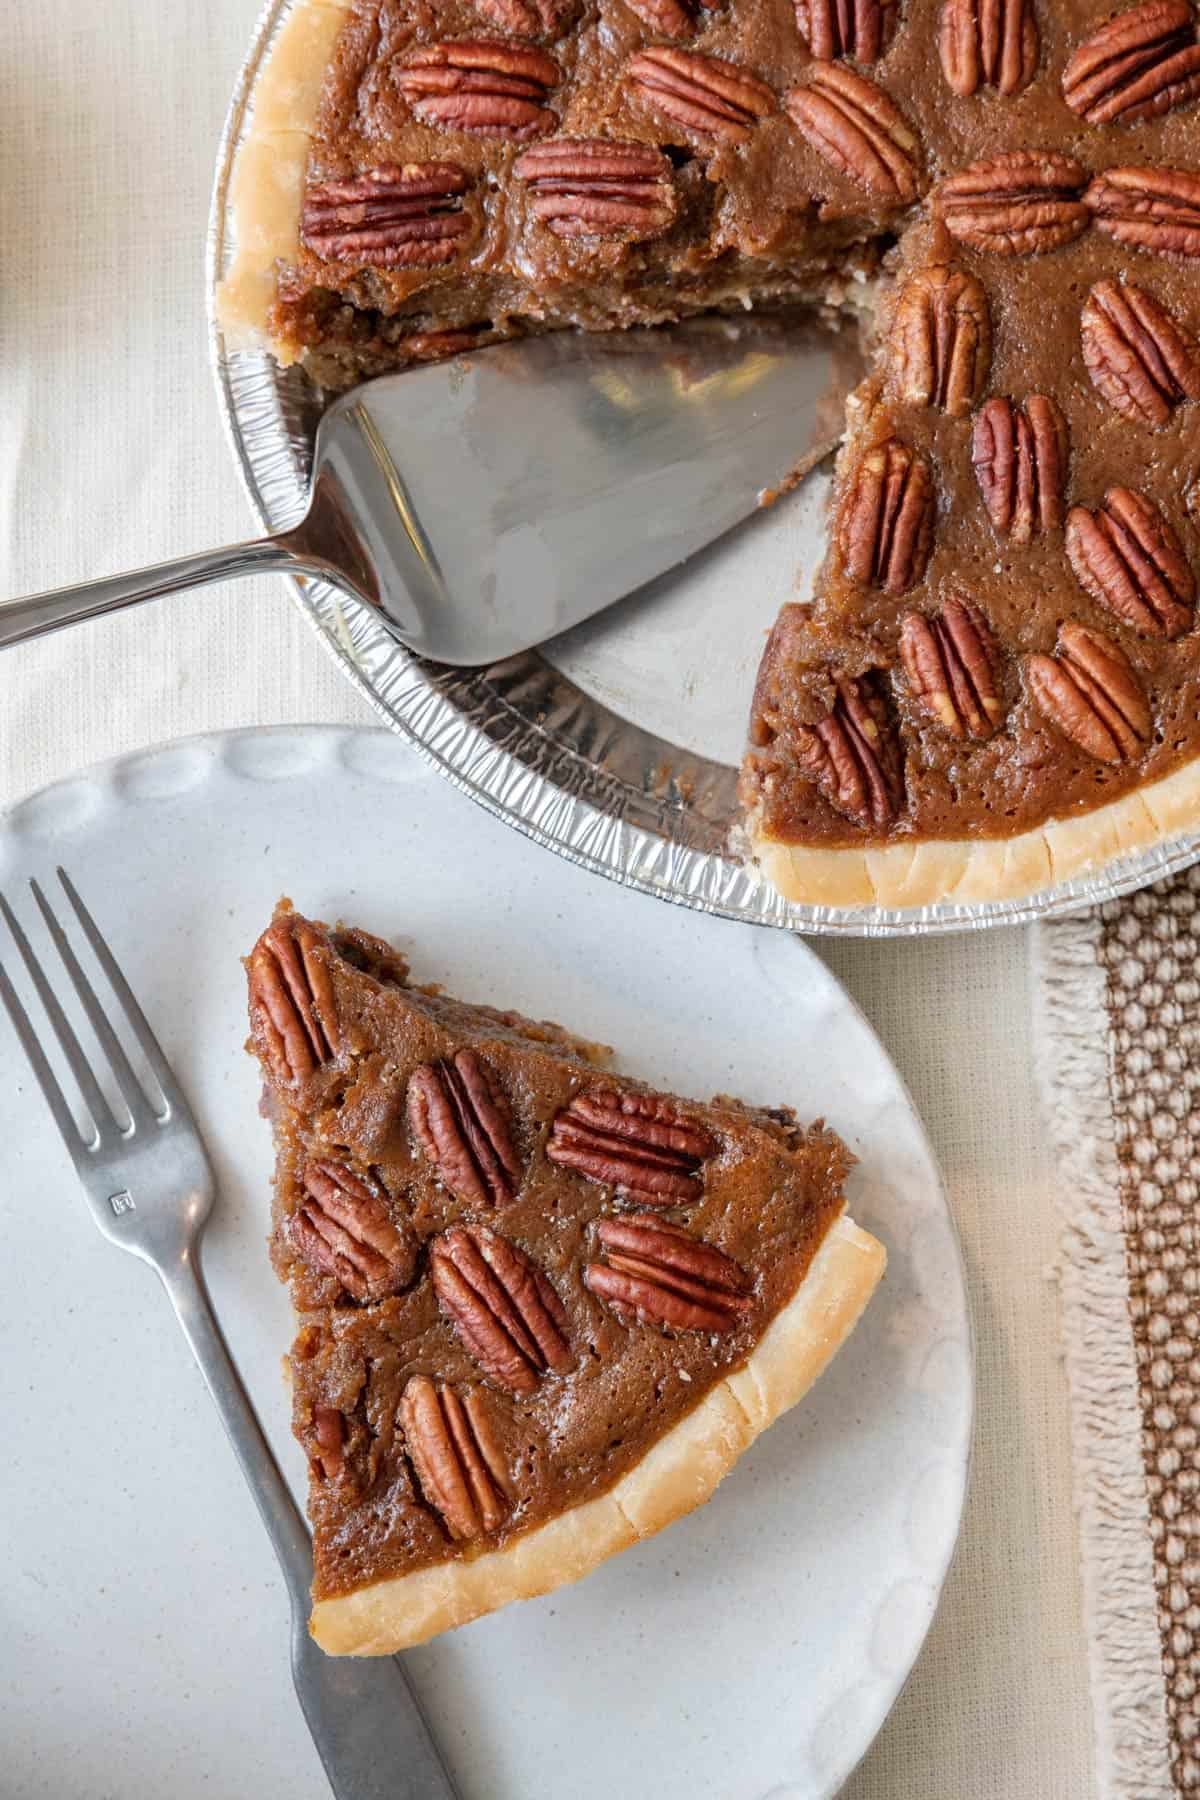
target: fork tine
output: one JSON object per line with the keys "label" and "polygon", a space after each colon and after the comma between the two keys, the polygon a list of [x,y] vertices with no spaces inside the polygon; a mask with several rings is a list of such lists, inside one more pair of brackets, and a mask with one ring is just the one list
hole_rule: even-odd
{"label": "fork tine", "polygon": [[[57,1039],[90,1113],[97,1136],[102,1136],[106,1122],[118,1131],[122,1129],[93,1075],[89,1062],[28,941],[6,898],[0,893],[0,910],[32,981]],[[4,1000],[31,1063],[64,1135],[68,1135],[61,1107],[70,1121],[70,1137],[84,1143],[60,1087],[45,1057],[27,1014],[9,980],[5,974]]]}
{"label": "fork tine", "polygon": [[80,1149],[91,1147],[82,1135],[69,1105],[37,1037],[27,1013],[4,967],[0,963],[0,1001],[4,1005],[29,1064],[71,1154],[76,1157]]}
{"label": "fork tine", "polygon": [[152,1071],[170,1111],[190,1119],[190,1109],[165,1055],[142,1009],[100,931],[64,869],[60,865],[56,871],[60,883],[138,1043]]}
{"label": "fork tine", "polygon": [[58,953],[116,1080],[118,1089],[133,1122],[145,1124],[158,1116],[158,1110],[143,1089],[109,1020],[63,929],[37,881],[31,879],[29,885]]}

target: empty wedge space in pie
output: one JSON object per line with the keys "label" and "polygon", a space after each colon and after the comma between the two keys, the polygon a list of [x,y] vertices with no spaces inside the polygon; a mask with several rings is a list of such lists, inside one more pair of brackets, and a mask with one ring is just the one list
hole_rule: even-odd
{"label": "empty wedge space in pie", "polygon": [[[743,842],[770,883],[798,902],[893,907],[1020,897],[1200,826],[1200,658],[1194,626],[1200,532],[1200,36],[1193,0],[1153,0],[1116,10],[1091,0],[854,0],[777,0],[432,0],[294,0],[255,90],[253,123],[237,164],[236,258],[221,291],[230,341],[258,345],[331,391],[374,372],[540,330],[616,328],[744,307],[840,309],[867,333],[874,367],[849,404],[823,563],[808,604],[786,604],[761,658],[742,773]],[[1085,677],[1096,730],[1065,704]]]}
{"label": "empty wedge space in pie", "polygon": [[884,1270],[884,1247],[847,1217],[842,1186],[853,1159],[832,1131],[725,1097],[701,1105],[612,1073],[606,1051],[560,1027],[411,986],[403,958],[367,932],[309,921],[283,903],[247,958],[250,1028],[277,1150],[271,1260],[290,1290],[298,1327],[289,1360],[295,1433],[308,1458],[314,1551],[312,1635],[331,1654],[386,1654],[575,1579],[704,1502],[753,1440],[805,1393],[853,1329]]}

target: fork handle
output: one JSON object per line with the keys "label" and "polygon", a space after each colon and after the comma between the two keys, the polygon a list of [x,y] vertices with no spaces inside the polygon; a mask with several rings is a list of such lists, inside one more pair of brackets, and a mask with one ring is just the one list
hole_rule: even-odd
{"label": "fork handle", "polygon": [[328,1658],[312,1640],[307,1625],[312,1564],[309,1536],[224,1342],[205,1287],[197,1248],[158,1272],[215,1403],[284,1572],[291,1604],[292,1672],[297,1695],[336,1800],[456,1800],[456,1795],[400,1662],[395,1658]]}

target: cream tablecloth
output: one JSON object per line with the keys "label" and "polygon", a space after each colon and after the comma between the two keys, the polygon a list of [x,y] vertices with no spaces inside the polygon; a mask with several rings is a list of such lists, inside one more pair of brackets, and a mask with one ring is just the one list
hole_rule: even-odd
{"label": "cream tablecloth", "polygon": [[[255,0],[160,6],[134,0],[38,0],[4,8],[0,64],[0,595],[32,590],[242,536],[250,523],[224,444],[205,362],[202,251],[211,167],[227,98],[254,21]],[[822,953],[867,1011],[910,1083],[943,1162],[968,1261],[978,1330],[979,1422],[971,1496],[959,1555],[926,1650],[889,1723],[846,1792],[856,1800],[1080,1800],[1093,1792],[1088,1704],[1068,1459],[1068,1425],[1050,1266],[1055,1254],[1051,1167],[1032,1082],[1025,935],[1012,933],[923,944],[828,944]],[[0,803],[82,765],[184,733],[263,722],[371,720],[294,610],[283,583],[263,580],[190,594],[3,655],[0,712]],[[273,1794],[269,1770],[261,1770],[252,1789]],[[62,1731],[79,1729],[65,1694]]]}

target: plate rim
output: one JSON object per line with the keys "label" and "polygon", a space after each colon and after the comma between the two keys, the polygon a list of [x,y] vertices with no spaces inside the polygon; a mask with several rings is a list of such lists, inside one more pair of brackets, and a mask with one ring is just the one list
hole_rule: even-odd
{"label": "plate rim", "polygon": [[[906,1079],[861,1005],[801,934],[792,933],[791,947],[808,979],[815,980],[872,1040],[914,1131],[929,1175],[938,1218],[944,1223],[953,1253],[953,1276],[960,1299],[963,1328],[958,1338],[966,1384],[960,1402],[960,1434],[947,1453],[957,1483],[952,1525],[935,1561],[924,1568],[934,1599],[906,1666],[876,1680],[880,1705],[870,1713],[868,1733],[850,1761],[836,1768],[818,1800],[832,1800],[869,1752],[919,1661],[945,1594],[946,1583],[957,1558],[973,1466],[978,1367],[975,1318],[962,1243],[941,1165]],[[142,786],[148,764],[201,751],[200,772],[174,793],[205,785],[217,767],[232,772],[237,780],[253,780],[232,752],[239,745],[255,740],[336,747],[329,761],[340,772],[383,785],[389,779],[362,762],[348,763],[346,746],[362,738],[394,743],[396,734],[379,727],[316,722],[216,729],[157,742],[106,758],[48,782],[0,810],[0,867],[27,848],[29,834],[18,816],[27,809],[35,817],[57,794],[90,786],[103,796],[107,806],[121,811],[157,803],[162,796]],[[57,860],[61,841],[89,828],[93,815],[75,816],[68,806],[64,825],[54,833],[54,855]],[[291,782],[303,778],[304,770],[287,768],[269,778]],[[135,771],[142,780],[131,784],[122,781],[123,774]],[[417,779],[426,779],[423,768],[416,769]]]}

